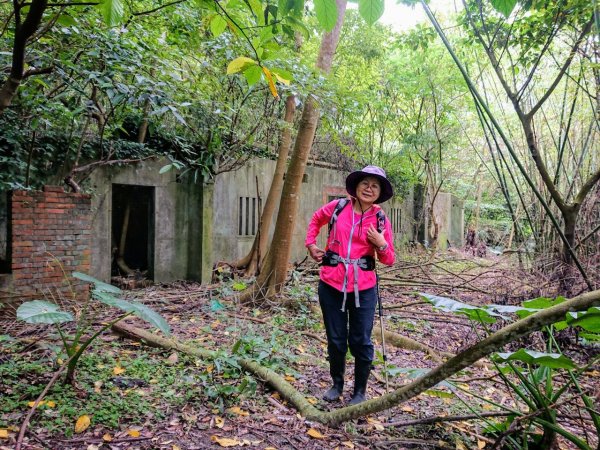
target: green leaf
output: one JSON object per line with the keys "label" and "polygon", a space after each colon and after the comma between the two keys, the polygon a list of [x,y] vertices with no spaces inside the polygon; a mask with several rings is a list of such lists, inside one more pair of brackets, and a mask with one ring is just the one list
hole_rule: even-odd
{"label": "green leaf", "polygon": [[163,174],[173,169],[173,164],[168,164],[164,166],[159,170],[159,174]]}
{"label": "green leaf", "polygon": [[231,354],[236,354],[239,350],[240,347],[242,343],[242,339],[238,339],[235,343],[233,347],[232,348]]}
{"label": "green leaf", "polygon": [[94,284],[94,290],[96,291],[114,293],[121,293],[122,291],[117,287],[103,282],[87,274],[75,271],[72,274],[73,277],[81,280],[87,282]]}
{"label": "green leaf", "polygon": [[495,323],[496,319],[492,316],[504,317],[485,308],[474,306],[447,298],[439,296],[424,293],[420,293],[421,296],[433,304],[437,308],[454,313],[466,315],[469,319],[480,322],[491,323]]}
{"label": "green leaf", "polygon": [[334,0],[314,0],[315,11],[319,24],[328,32],[333,30],[337,22],[337,14],[338,16],[337,6]]}
{"label": "green leaf", "polygon": [[77,25],[77,21],[71,16],[66,14],[61,14],[57,20],[57,23],[61,25],[66,27],[75,26]]}
{"label": "green leaf", "polygon": [[295,16],[299,17],[302,15],[304,8],[304,0],[279,0],[278,5],[280,12],[281,16],[284,16],[291,12]]}
{"label": "green leaf", "polygon": [[524,309],[516,312],[520,318],[524,318],[540,310],[548,308],[564,302],[566,299],[560,296],[554,299],[545,297],[540,297],[530,300],[523,302]]}
{"label": "green leaf", "polygon": [[359,13],[365,20],[369,25],[373,25],[383,14],[384,10],[384,0],[359,0]]}
{"label": "green leaf", "polygon": [[501,13],[506,17],[510,16],[511,13],[516,5],[517,0],[491,0],[491,3],[494,8]]}
{"label": "green leaf", "polygon": [[262,4],[260,0],[248,0],[248,3],[253,13],[257,20],[257,24],[260,25],[265,25],[265,16],[262,9]]}
{"label": "green leaf", "polygon": [[579,337],[584,340],[590,342],[596,342],[600,341],[600,334],[598,333],[593,333],[579,332]]}
{"label": "green leaf", "polygon": [[133,314],[152,325],[160,330],[166,335],[170,335],[171,333],[170,327],[165,319],[158,313],[152,309],[145,305],[137,302],[131,302]]}
{"label": "green leaf", "polygon": [[210,22],[210,30],[214,37],[217,37],[224,32],[227,27],[227,22],[224,18],[219,15],[215,15]]}
{"label": "green leaf", "polygon": [[248,68],[243,72],[243,74],[246,79],[249,86],[251,86],[256,83],[261,79],[262,75],[262,71],[260,67],[255,65]]}
{"label": "green leaf", "polygon": [[170,327],[164,318],[159,314],[147,306],[137,302],[131,302],[117,298],[105,292],[94,292],[94,297],[106,305],[115,307],[125,312],[130,312],[136,316],[149,323],[153,326],[159,329],[166,335],[170,335]]}
{"label": "green leaf", "polygon": [[551,368],[556,368],[575,369],[576,367],[574,363],[568,358],[563,355],[555,353],[549,353],[533,351],[533,350],[520,349],[515,352],[498,353],[494,358],[499,361],[520,361],[529,364],[533,364]]}
{"label": "green leaf", "polygon": [[117,25],[122,22],[124,14],[124,8],[122,0],[104,0],[97,6],[100,10],[106,24],[112,27]]}
{"label": "green leaf", "polygon": [[31,324],[37,324],[41,323],[46,324],[57,324],[75,320],[69,312],[61,311],[58,305],[46,301],[38,300],[22,303],[16,311],[17,318]]}
{"label": "green leaf", "polygon": [[247,287],[247,285],[245,283],[241,282],[237,282],[232,285],[233,290],[238,291],[242,291],[246,289]]}
{"label": "green leaf", "polygon": [[588,331],[596,333],[600,333],[600,307],[592,307],[585,311],[575,312],[571,312],[567,313],[566,321],[568,325],[573,326],[579,326]]}
{"label": "green leaf", "polygon": [[559,296],[555,298],[540,297],[530,300],[523,302],[523,306],[527,308],[538,309],[543,309],[551,307],[562,303],[566,301],[565,297]]}
{"label": "green leaf", "polygon": [[228,75],[240,72],[245,70],[254,65],[259,65],[256,61],[252,59],[247,57],[242,56],[235,59],[230,62],[227,68],[227,73]]}
{"label": "green leaf", "polygon": [[280,82],[284,84],[289,85],[292,80],[293,80],[293,76],[291,72],[282,69],[274,68],[276,69],[271,69],[272,74],[275,75],[276,79]]}
{"label": "green leaf", "polygon": [[[285,22],[289,24],[294,30],[300,32],[303,36],[305,39],[309,39],[311,34],[310,30],[306,27],[302,21],[292,16],[288,16],[285,18]],[[293,33],[291,33],[292,38],[293,37]]]}

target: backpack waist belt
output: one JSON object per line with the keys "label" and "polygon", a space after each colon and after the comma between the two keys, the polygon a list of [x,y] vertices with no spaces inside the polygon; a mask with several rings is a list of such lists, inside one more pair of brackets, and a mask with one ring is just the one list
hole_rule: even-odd
{"label": "backpack waist belt", "polygon": [[345,267],[345,271],[343,285],[343,301],[341,311],[344,312],[347,298],[347,284],[349,267],[353,267],[354,273],[354,283],[355,307],[360,308],[358,281],[358,269],[370,271],[375,270],[375,260],[373,256],[369,255],[354,259],[350,258],[345,258],[338,254],[329,250],[325,253],[321,265],[334,267],[341,263],[343,263]]}

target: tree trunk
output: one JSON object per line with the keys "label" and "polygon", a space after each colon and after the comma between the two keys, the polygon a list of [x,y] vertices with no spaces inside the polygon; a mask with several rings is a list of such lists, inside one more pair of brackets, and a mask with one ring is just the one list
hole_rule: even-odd
{"label": "tree trunk", "polygon": [[[297,215],[302,180],[316,131],[319,117],[319,106],[316,99],[313,95],[309,95],[305,101],[293,152],[284,183],[280,205],[271,246],[266,256],[264,266],[254,285],[242,297],[242,302],[255,302],[260,303],[264,300],[278,294],[281,290],[287,274],[287,268],[291,253],[292,238]],[[334,29],[323,36],[316,65],[322,72],[329,73],[339,38],[346,8],[347,0],[336,0],[338,11],[338,17]]]}
{"label": "tree trunk", "polygon": [[131,206],[131,199],[129,199],[126,206],[124,213],[123,221],[116,262],[119,268],[123,271],[126,276],[134,275],[134,271],[129,267],[124,258],[126,246],[127,236],[129,225],[130,212]]}
{"label": "tree trunk", "polygon": [[246,276],[253,276],[258,274],[260,266],[259,256],[265,254],[267,246],[270,226],[277,202],[280,198],[284,181],[284,176],[291,143],[293,121],[296,108],[296,99],[294,94],[287,96],[284,120],[286,124],[283,129],[279,147],[278,157],[274,174],[270,189],[261,215],[259,228],[250,251],[245,257],[232,264],[232,266],[239,269],[244,268]]}
{"label": "tree trunk", "polygon": [[13,42],[11,70],[7,78],[0,89],[0,115],[2,115],[5,109],[9,107],[24,77],[25,57],[27,41],[38,29],[47,6],[47,0],[33,0],[28,4],[29,8],[25,20],[21,23],[20,18],[22,9],[25,5],[15,2],[14,11],[15,29]]}

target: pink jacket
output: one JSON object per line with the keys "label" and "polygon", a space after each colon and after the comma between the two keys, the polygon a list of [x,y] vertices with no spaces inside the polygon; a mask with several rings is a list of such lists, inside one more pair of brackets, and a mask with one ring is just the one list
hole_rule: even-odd
{"label": "pink jacket", "polygon": [[[375,256],[382,263],[389,266],[395,262],[395,254],[393,244],[393,235],[389,219],[386,215],[384,237],[388,244],[387,249],[382,252],[377,251],[367,239],[367,230],[371,224],[377,229],[377,221],[376,212],[382,208],[376,204],[364,214],[362,220],[362,227],[360,226],[361,216],[353,211],[352,204],[348,204],[340,213],[338,218],[331,231],[326,248],[338,253],[343,257],[355,259],[368,255]],[[349,266],[347,272],[344,264],[339,264],[335,267],[321,266],[320,279],[343,293],[347,290],[351,292],[356,274],[353,266]],[[326,204],[314,213],[308,227],[305,242],[306,247],[316,243],[316,239],[321,228],[328,224],[338,200],[335,200]],[[375,272],[358,269],[358,289],[363,290],[371,288],[376,285],[376,277]],[[344,287],[344,280],[347,273],[346,285]]]}

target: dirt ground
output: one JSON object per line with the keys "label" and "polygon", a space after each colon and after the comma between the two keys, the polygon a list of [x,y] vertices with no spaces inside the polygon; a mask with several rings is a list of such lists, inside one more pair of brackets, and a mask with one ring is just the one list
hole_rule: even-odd
{"label": "dirt ground", "polygon": [[[266,449],[334,449],[493,448],[496,439],[485,430],[487,421],[502,422],[505,418],[498,404],[526,412],[528,407],[507,388],[489,361],[461,372],[450,381],[382,413],[348,422],[334,429],[303,419],[294,408],[261,380],[230,366],[232,351],[270,366],[320,409],[327,410],[343,407],[351,397],[353,364],[349,358],[343,400],[331,404],[320,400],[329,383],[324,331],[314,307],[318,307],[315,291],[318,278],[316,266],[300,266],[292,275],[282,297],[260,307],[239,305],[237,298],[246,283],[236,278],[208,286],[186,283],[156,285],[124,294],[153,308],[166,318],[176,339],[222,353],[215,361],[204,361],[153,348],[107,331],[90,350],[95,358],[91,372],[102,366],[113,366],[113,374],[100,386],[85,375],[86,367],[79,368],[76,390],[82,404],[111,385],[111,394],[135,391],[141,400],[139,414],[132,420],[135,403],[125,405],[114,426],[103,424],[98,412],[90,411],[91,425],[79,434],[66,433],[63,425],[49,430],[52,410],[39,411],[34,415],[23,440],[23,449],[197,449],[231,447]],[[561,284],[551,277],[519,269],[515,256],[478,258],[458,250],[436,255],[420,254],[408,255],[391,268],[380,269],[380,290],[384,313],[382,322],[377,315],[374,327],[409,337],[434,349],[440,355],[462,351],[485,336],[486,330],[466,317],[435,309],[418,294],[422,291],[476,305],[492,303],[514,305],[541,295],[554,297]],[[386,344],[386,362],[384,366],[381,341],[376,341],[376,359],[368,390],[369,398],[377,397],[404,384],[438,364],[431,355]],[[27,358],[57,358],[55,337],[50,327],[27,325],[4,319],[4,333],[27,344],[2,353],[0,367],[7,367],[27,352]],[[594,447],[598,441],[594,428],[577,395],[568,391],[556,407],[561,425]],[[33,400],[40,390],[28,390],[25,386],[44,386],[55,371],[50,366],[45,373],[24,374],[21,385],[0,382],[0,392],[6,388],[10,399]],[[6,438],[0,434],[0,449],[14,448],[18,429],[30,408],[19,406],[0,410],[0,427],[8,430]],[[599,352],[597,347],[579,345],[573,332],[559,332],[561,348],[580,366],[592,360]],[[598,359],[581,377],[582,386],[598,399]],[[544,351],[544,335],[536,332],[525,341],[509,345],[505,352],[523,347]],[[116,316],[111,309],[97,307],[92,318],[98,326]],[[170,379],[158,374],[164,365],[176,368]],[[69,420],[73,423],[82,411],[74,407]],[[560,437],[557,448],[571,448],[571,444]],[[504,321],[489,325],[491,330],[500,329]],[[129,323],[148,328],[138,318]],[[556,386],[566,379],[559,371]],[[472,419],[474,411],[485,419]]]}

